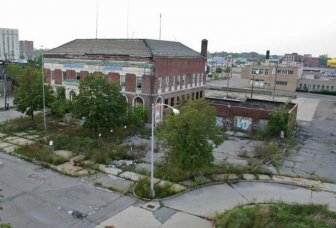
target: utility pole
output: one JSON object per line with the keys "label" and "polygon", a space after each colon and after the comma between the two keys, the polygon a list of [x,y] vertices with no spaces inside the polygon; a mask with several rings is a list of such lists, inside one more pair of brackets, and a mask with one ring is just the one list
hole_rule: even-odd
{"label": "utility pole", "polygon": [[159,34],[159,40],[161,40],[161,27],[162,19],[162,15],[160,12],[160,21]]}
{"label": "utility pole", "polygon": [[6,69],[8,64],[5,60],[2,64],[1,70],[1,74],[3,75],[1,75],[4,81],[4,111],[7,110],[8,110],[7,101],[7,82]]}
{"label": "utility pole", "polygon": [[42,84],[43,100],[43,106],[44,122],[44,131],[46,135],[47,132],[46,119],[46,115],[45,100],[45,96],[44,81],[44,75],[43,60],[43,46],[41,46],[41,60],[42,64],[41,69],[42,67],[41,71],[42,69]]}
{"label": "utility pole", "polygon": [[97,0],[96,5],[96,40],[98,37],[98,0]]}
{"label": "utility pole", "polygon": [[275,97],[276,85],[277,76],[278,66],[278,62],[276,63],[275,76],[274,84],[273,93],[273,103],[275,101]]}
{"label": "utility pole", "polygon": [[232,78],[232,70],[233,66],[232,65],[234,64],[231,64],[230,71],[228,75],[227,82],[227,92],[226,96],[228,99],[229,87],[229,81],[231,76]]}

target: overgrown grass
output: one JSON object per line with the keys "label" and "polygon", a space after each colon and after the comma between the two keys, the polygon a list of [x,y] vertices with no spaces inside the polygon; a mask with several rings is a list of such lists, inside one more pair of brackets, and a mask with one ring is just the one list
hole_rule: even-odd
{"label": "overgrown grass", "polygon": [[283,203],[278,204],[264,205],[260,205],[236,208],[230,211],[217,215],[215,219],[216,228],[274,228],[282,227],[291,228],[295,228],[299,227],[302,228],[309,227],[329,228],[336,227],[336,213],[329,211],[325,205],[301,205],[295,204],[291,205]]}
{"label": "overgrown grass", "polygon": [[[150,191],[150,180],[149,178],[145,178],[140,180],[135,184],[134,191],[134,193],[138,196],[144,198],[150,199],[151,198]],[[173,195],[177,193],[174,188],[172,184],[168,183],[164,183],[166,184],[160,185],[158,184],[154,185],[155,195],[156,198],[164,198]]]}
{"label": "overgrown grass", "polygon": [[204,181],[205,177],[210,177],[214,174],[233,173],[237,174],[250,173],[257,173],[270,174],[262,170],[257,169],[252,171],[249,167],[237,166],[221,166],[213,165],[206,167],[201,168],[194,170],[181,170],[178,166],[174,165],[170,165],[156,164],[155,173],[155,177],[162,179],[168,180],[174,182],[180,182],[185,180],[190,179],[194,180],[196,186],[200,184],[200,183]]}
{"label": "overgrown grass", "polygon": [[45,146],[36,144],[32,144],[34,145],[28,145],[20,148],[15,151],[17,153],[32,159],[40,161],[45,162],[55,165],[63,164],[69,160],[65,158],[60,156],[54,155],[51,150],[51,149]]}
{"label": "overgrown grass", "polygon": [[282,159],[283,155],[277,143],[271,142],[267,143],[264,143],[260,145],[256,145],[254,149],[254,153],[253,158],[249,159],[250,165],[254,166],[258,164],[267,163],[271,162],[274,166],[278,167]]}
{"label": "overgrown grass", "polygon": [[[23,117],[15,119],[10,120],[0,125],[0,131],[8,134],[12,134],[14,132],[19,132],[31,130],[40,131],[40,132],[44,131],[44,122],[43,115],[44,114],[41,113],[34,115],[34,119],[30,118],[32,117]],[[47,127],[48,131],[53,131],[58,127],[57,124],[58,120],[59,122],[59,118],[49,116],[48,115],[46,119]]]}

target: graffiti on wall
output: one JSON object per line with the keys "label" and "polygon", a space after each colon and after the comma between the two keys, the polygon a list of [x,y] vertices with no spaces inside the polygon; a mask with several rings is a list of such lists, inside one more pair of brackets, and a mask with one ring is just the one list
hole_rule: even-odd
{"label": "graffiti on wall", "polygon": [[251,128],[252,123],[252,119],[251,118],[241,117],[235,117],[235,127],[244,131],[249,131]]}
{"label": "graffiti on wall", "polygon": [[224,126],[227,131],[230,131],[232,127],[232,120],[229,118],[225,118],[223,122],[224,122]]}
{"label": "graffiti on wall", "polygon": [[223,117],[216,117],[216,127],[223,127]]}

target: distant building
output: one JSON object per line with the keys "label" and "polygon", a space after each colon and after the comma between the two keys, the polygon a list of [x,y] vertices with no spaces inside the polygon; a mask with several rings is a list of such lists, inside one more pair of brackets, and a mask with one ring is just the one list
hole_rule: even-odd
{"label": "distant building", "polygon": [[307,78],[302,78],[298,79],[297,88],[300,89],[310,91],[336,91],[336,80],[329,80],[324,78],[314,79],[316,78],[311,78],[305,77]]}
{"label": "distant building", "polygon": [[252,65],[246,66],[242,68],[241,77],[245,79],[250,79],[250,86],[252,89],[252,86],[257,89],[274,90],[274,84],[277,91],[294,92],[296,91],[297,79],[302,73],[302,68],[294,66],[281,64],[265,64],[261,65]]}
{"label": "distant building", "polygon": [[290,54],[285,54],[283,61],[288,62],[301,62],[301,56],[297,54],[299,53],[292,53]]}
{"label": "distant building", "polygon": [[[151,107],[152,103],[166,104],[171,106],[175,106],[181,101],[188,98],[197,99],[204,97],[206,78],[205,72],[207,49],[207,41],[203,39],[201,54],[178,42],[143,39],[77,39],[49,51],[44,55],[44,73],[46,82],[50,83],[54,89],[59,86],[65,87],[67,99],[72,99],[73,94],[78,92],[79,81],[93,74],[93,76],[102,74],[106,75],[111,82],[115,82],[121,86],[121,90],[129,104],[138,107],[145,107],[148,111],[149,117],[148,121],[151,121]],[[155,118],[158,122],[168,110],[159,105],[155,113]]]}
{"label": "distant building", "polygon": [[14,29],[0,28],[0,59],[5,60],[3,59],[15,60],[19,59],[19,33],[18,29]]}
{"label": "distant building", "polygon": [[313,67],[313,68],[315,67],[316,68],[320,66],[320,64],[319,57],[313,57],[310,55],[304,55],[302,58],[302,62],[304,67]]}
{"label": "distant building", "polygon": [[33,57],[34,49],[34,45],[33,41],[29,41],[25,40],[26,41],[19,41],[20,53],[20,58],[23,59],[31,59]]}

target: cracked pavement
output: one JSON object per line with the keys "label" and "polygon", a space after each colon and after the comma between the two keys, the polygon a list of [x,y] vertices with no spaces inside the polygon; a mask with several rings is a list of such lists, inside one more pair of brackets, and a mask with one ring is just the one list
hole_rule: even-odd
{"label": "cracked pavement", "polygon": [[[336,181],[336,97],[316,95],[301,94],[298,95],[307,99],[305,105],[309,105],[309,99],[320,99],[314,113],[308,113],[313,116],[312,121],[302,120],[298,119],[298,124],[302,140],[299,144],[292,149],[280,168],[279,169],[279,173],[283,175],[298,176],[309,178],[319,179],[327,181]],[[306,112],[313,111],[308,109]]]}

